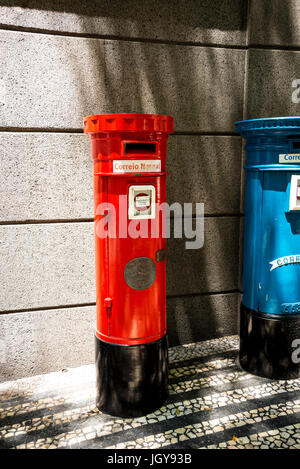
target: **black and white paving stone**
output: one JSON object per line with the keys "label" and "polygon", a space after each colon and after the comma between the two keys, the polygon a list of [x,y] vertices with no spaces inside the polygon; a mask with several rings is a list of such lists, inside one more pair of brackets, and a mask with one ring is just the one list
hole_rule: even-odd
{"label": "black and white paving stone", "polygon": [[169,374],[169,397],[165,405],[155,412],[144,417],[125,419],[102,414],[95,407],[95,380],[94,365],[86,366],[0,384],[0,448],[33,449],[77,448],[144,449],[170,448],[175,449],[300,449],[300,379],[285,381],[273,381],[252,376],[242,371],[237,363],[238,338],[234,336],[171,348],[169,354],[170,367]]}

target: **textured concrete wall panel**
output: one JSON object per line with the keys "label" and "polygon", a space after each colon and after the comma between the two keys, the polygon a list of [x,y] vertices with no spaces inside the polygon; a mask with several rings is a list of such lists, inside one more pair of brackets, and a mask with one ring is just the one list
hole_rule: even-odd
{"label": "textured concrete wall panel", "polygon": [[242,117],[245,51],[219,48],[208,48],[97,40],[25,33],[0,31],[0,67],[2,71],[1,88],[0,127],[55,128],[82,128],[83,116],[96,113],[135,112],[170,114],[175,118],[176,131],[215,131],[222,132],[233,131],[233,122]]}
{"label": "textured concrete wall panel", "polygon": [[0,136],[1,157],[0,162],[0,221],[51,220],[84,219],[93,217],[93,171],[89,137],[81,134],[27,133],[2,132]]}
{"label": "textured concrete wall panel", "polygon": [[168,149],[167,169],[171,172],[167,184],[167,199],[169,203],[178,202],[182,204],[190,202],[204,203],[205,214],[240,214],[240,191],[241,177],[240,173],[241,159],[241,139],[234,137],[200,136],[175,136],[170,138]]}
{"label": "textured concrete wall panel", "polygon": [[204,219],[204,247],[201,249],[185,249],[185,239],[170,239],[167,245],[168,249],[167,254],[168,259],[167,266],[167,295],[174,295],[195,294],[209,292],[225,291],[237,289],[238,285],[239,255],[239,217],[213,217]]}
{"label": "textured concrete wall panel", "polygon": [[103,0],[99,1],[81,0],[45,0],[41,1],[31,0],[25,2],[21,0],[2,0],[0,8],[1,23],[8,26],[15,26],[23,28],[84,34],[89,34],[183,42],[230,44],[245,44],[247,2],[243,0],[187,0],[183,1],[179,0],[161,0],[157,2],[134,0]]}
{"label": "textured concrete wall panel", "polygon": [[0,225],[0,255],[1,261],[0,282],[1,286],[0,297],[0,311],[56,306],[73,305],[94,302],[95,298],[93,248],[94,250],[93,223],[65,223],[14,225]]}
{"label": "textured concrete wall panel", "polygon": [[276,46],[292,46],[296,47],[300,45],[300,4],[299,0],[251,0],[251,11],[250,44],[256,44]]}
{"label": "textured concrete wall panel", "polygon": [[300,79],[300,52],[267,50],[250,50],[249,69],[248,102],[248,118],[290,116],[299,115],[299,102],[293,102],[293,98],[299,99],[300,93],[293,86],[294,79]]}
{"label": "textured concrete wall panel", "polygon": [[[0,315],[0,382],[91,363],[94,361],[94,341],[95,307],[90,306],[8,314]],[[207,295],[192,297],[182,297],[170,298],[167,302],[169,343],[171,346],[186,343],[190,343],[208,338],[234,334],[237,332],[237,322],[238,294],[228,294],[226,295]]]}
{"label": "textured concrete wall panel", "polygon": [[[0,274],[0,282],[2,286],[0,293],[0,311],[6,311],[44,307],[84,304],[95,301],[94,270],[94,246],[93,223],[64,223],[13,225],[0,225],[0,256],[2,263]],[[172,239],[168,240],[167,291],[168,295],[194,294],[237,289],[238,280],[239,217],[205,218],[205,243],[203,249],[193,250],[185,250],[185,239]]]}
{"label": "textured concrete wall panel", "polygon": [[192,343],[196,341],[228,335],[236,334],[238,330],[238,324],[237,313],[239,305],[239,295],[236,293],[232,294],[207,295],[188,297],[176,297],[168,299],[168,328],[169,342],[171,346],[186,343]]}
{"label": "textured concrete wall panel", "polygon": [[[54,133],[4,132],[0,134],[1,157],[0,162],[0,221],[53,220],[84,219],[93,218],[93,171],[89,136],[80,134]],[[171,136],[169,140],[167,166],[171,174],[168,178],[167,199],[168,203],[205,203],[205,214],[239,214],[241,142],[239,138],[231,137],[201,136]]]}
{"label": "textured concrete wall panel", "polygon": [[0,382],[62,369],[92,363],[94,359],[94,340],[95,306],[64,309],[50,310],[0,315]]}

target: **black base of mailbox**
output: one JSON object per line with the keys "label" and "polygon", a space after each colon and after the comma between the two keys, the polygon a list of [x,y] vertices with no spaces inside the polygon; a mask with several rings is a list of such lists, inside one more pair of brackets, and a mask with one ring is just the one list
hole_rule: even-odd
{"label": "black base of mailbox", "polygon": [[300,315],[283,316],[277,317],[264,315],[249,309],[242,304],[241,307],[240,330],[240,365],[246,371],[259,376],[272,379],[295,379],[300,377],[300,344],[295,342],[300,339]]}
{"label": "black base of mailbox", "polygon": [[164,338],[154,342],[140,345],[120,345],[108,343],[100,340],[96,337],[96,373],[97,379],[96,402],[98,409],[105,413],[116,416],[123,417],[136,417],[145,415],[158,409],[164,402],[168,396],[168,343],[167,336],[162,337]]}

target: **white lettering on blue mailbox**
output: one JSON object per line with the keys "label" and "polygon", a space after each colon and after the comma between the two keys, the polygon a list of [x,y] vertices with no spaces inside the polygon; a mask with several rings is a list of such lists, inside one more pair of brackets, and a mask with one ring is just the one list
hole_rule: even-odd
{"label": "white lettering on blue mailbox", "polygon": [[300,263],[300,254],[298,255],[287,256],[285,257],[279,258],[270,262],[271,266],[272,266],[270,270],[271,271],[277,268],[281,267],[285,265],[291,264]]}
{"label": "white lettering on blue mailbox", "polygon": [[300,154],[279,154],[279,163],[300,163]]}

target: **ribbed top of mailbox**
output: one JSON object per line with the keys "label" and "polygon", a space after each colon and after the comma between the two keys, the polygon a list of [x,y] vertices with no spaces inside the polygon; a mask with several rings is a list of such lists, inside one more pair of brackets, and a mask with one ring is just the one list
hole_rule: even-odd
{"label": "ribbed top of mailbox", "polygon": [[111,132],[149,132],[172,133],[174,129],[173,117],[162,115],[130,113],[128,114],[106,114],[89,116],[84,118],[84,133]]}
{"label": "ribbed top of mailbox", "polygon": [[300,132],[300,117],[275,117],[273,118],[267,118],[253,119],[241,121],[236,122],[235,125],[238,133],[244,136],[253,134],[258,133],[284,133],[292,131],[297,133]]}

